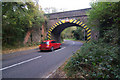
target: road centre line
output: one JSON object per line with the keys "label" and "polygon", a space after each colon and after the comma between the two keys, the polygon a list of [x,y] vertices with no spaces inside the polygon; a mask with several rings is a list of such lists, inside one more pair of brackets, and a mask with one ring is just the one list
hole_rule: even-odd
{"label": "road centre line", "polygon": [[[37,56],[39,57],[32,58],[25,61],[22,61],[22,62],[11,65],[0,69],[0,71],[8,69],[22,64],[32,61],[41,57],[43,56]],[[66,48],[67,47],[64,47],[60,49],[55,51],[56,52]]]}
{"label": "road centre line", "polygon": [[55,50],[55,52],[59,51],[66,48],[67,47],[64,47],[58,50]]}
{"label": "road centre line", "polygon": [[1,68],[0,71],[8,69],[22,64],[32,61],[41,57],[43,56],[37,56],[39,57],[32,58],[25,61],[23,61],[19,63],[17,63],[7,67]]}

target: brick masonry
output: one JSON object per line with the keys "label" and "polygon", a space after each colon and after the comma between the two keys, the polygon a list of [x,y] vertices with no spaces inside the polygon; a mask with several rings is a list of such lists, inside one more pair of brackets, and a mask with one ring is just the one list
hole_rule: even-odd
{"label": "brick masonry", "polygon": [[70,11],[61,12],[48,14],[46,15],[49,15],[49,23],[48,21],[49,26],[51,26],[57,22],[63,19],[67,19],[65,18],[72,19],[77,19],[78,21],[78,19],[83,22],[86,23],[87,21],[87,16],[86,12],[92,8],[86,8],[88,9],[83,9]]}
{"label": "brick masonry", "polygon": [[[82,21],[85,25],[87,23],[88,15],[87,16],[87,11],[91,9],[92,8],[86,8],[88,9],[83,9],[70,11],[60,12],[48,14],[46,15],[50,17],[49,18],[48,25],[49,25],[48,30],[49,30],[51,26],[52,28],[52,24],[53,25],[57,22],[62,21],[60,20],[71,19],[79,20]],[[52,35],[51,38],[59,40],[58,39],[60,40],[60,34],[56,34],[60,31],[52,31],[54,32],[50,35]],[[97,37],[98,33],[98,32],[92,30],[91,33],[91,37],[92,39],[96,39],[97,41],[98,35]],[[66,29],[69,25],[68,26],[66,25],[60,25],[62,26],[61,29],[62,28],[66,26]],[[60,28],[58,29],[56,30],[60,30]]]}
{"label": "brick masonry", "polygon": [[[47,22],[48,26],[48,27],[46,31],[45,24],[42,25],[42,29],[40,29],[36,31],[34,31],[31,33],[32,37],[32,41],[35,42],[40,42],[40,41],[45,39],[47,35],[47,31],[48,29],[49,30],[51,26],[55,24],[55,23],[65,19],[72,19],[79,20],[83,22],[85,25],[87,22],[88,16],[87,15],[87,11],[91,9],[92,8],[86,8],[88,9],[83,9],[70,11],[60,12],[48,14],[46,14],[44,15],[49,17],[48,24]],[[97,41],[98,36],[97,36],[99,33],[95,31],[92,30],[91,33],[91,37],[92,39],[96,39]],[[52,36],[52,38],[56,39],[55,38],[55,37],[60,40],[60,34],[54,35],[58,32],[60,31],[53,31],[55,32]],[[68,27],[67,25],[63,25],[61,26],[65,28],[64,29]],[[30,36],[28,42],[31,42],[31,38]],[[41,37],[42,34],[43,37]]]}

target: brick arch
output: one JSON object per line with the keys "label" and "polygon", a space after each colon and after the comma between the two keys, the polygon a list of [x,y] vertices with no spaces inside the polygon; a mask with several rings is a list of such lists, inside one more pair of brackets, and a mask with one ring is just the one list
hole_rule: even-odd
{"label": "brick arch", "polygon": [[87,25],[86,25],[82,22],[78,20],[72,19],[69,20],[69,19],[65,20],[62,20],[57,22],[51,27],[50,28],[48,31],[47,35],[47,39],[50,40],[52,39],[51,36],[52,31],[60,25],[67,23],[70,23],[75,24],[80,27],[84,29],[85,29],[85,30],[87,33],[87,42],[89,42],[91,38],[91,30],[88,26],[87,28]]}

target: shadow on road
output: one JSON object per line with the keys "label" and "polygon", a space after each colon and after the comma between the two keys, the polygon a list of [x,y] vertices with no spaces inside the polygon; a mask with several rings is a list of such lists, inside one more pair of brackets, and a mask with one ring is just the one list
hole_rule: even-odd
{"label": "shadow on road", "polygon": [[[45,52],[49,53],[47,52],[53,52],[49,50],[44,50],[40,51],[40,50],[36,52],[41,53],[47,53]],[[56,49],[53,51],[61,49],[59,48],[57,49]]]}
{"label": "shadow on road", "polygon": [[37,52],[41,53],[48,52],[52,52],[48,50],[40,51],[40,50]]}

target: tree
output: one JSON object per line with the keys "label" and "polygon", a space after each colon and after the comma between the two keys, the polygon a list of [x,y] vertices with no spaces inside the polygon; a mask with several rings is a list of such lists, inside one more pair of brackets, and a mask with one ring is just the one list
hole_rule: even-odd
{"label": "tree", "polygon": [[74,37],[73,33],[71,32],[74,30],[76,30],[76,26],[74,26],[66,28],[63,32],[62,30],[61,36],[62,38],[67,39],[73,39]]}
{"label": "tree", "polygon": [[119,24],[120,20],[120,7],[119,9],[120,5],[120,2],[115,2],[109,3],[111,2],[102,3],[104,2],[100,2],[98,3],[94,3],[90,6],[92,6],[92,8],[89,13],[90,14],[88,20],[88,24],[92,29],[95,28],[100,32],[100,38],[103,38],[105,42],[114,44],[118,44],[120,39],[120,35],[118,34],[120,34],[119,29],[120,31],[120,22]]}
{"label": "tree", "polygon": [[99,31],[100,33],[99,39],[97,41],[95,40],[91,40],[90,42],[86,43],[78,50],[77,51],[70,60],[65,67],[65,70],[68,76],[74,78],[80,78],[81,76],[85,78],[83,79],[96,78],[103,78],[105,79],[110,78],[119,79],[120,77],[120,57],[119,59],[120,51],[120,15],[120,2],[110,2],[112,3],[106,2],[97,2],[99,3],[94,3],[90,6],[92,6],[92,8],[89,12],[88,25],[89,27],[90,25],[91,29],[95,29]]}
{"label": "tree", "polygon": [[47,13],[54,13],[58,11],[58,9],[54,7],[48,7],[44,8],[44,11]]}
{"label": "tree", "polygon": [[38,5],[32,2],[3,2],[2,5],[2,22],[3,34],[2,32],[3,36],[3,46],[6,45],[14,45],[23,42],[25,36],[28,31],[36,29],[37,30],[40,26],[41,28],[42,23],[44,23],[45,19],[44,21],[43,11],[40,10]]}
{"label": "tree", "polygon": [[[78,40],[83,40],[84,38],[84,31],[81,27],[77,27],[77,29],[72,31],[73,34],[75,39]],[[86,35],[85,36],[86,38]]]}

